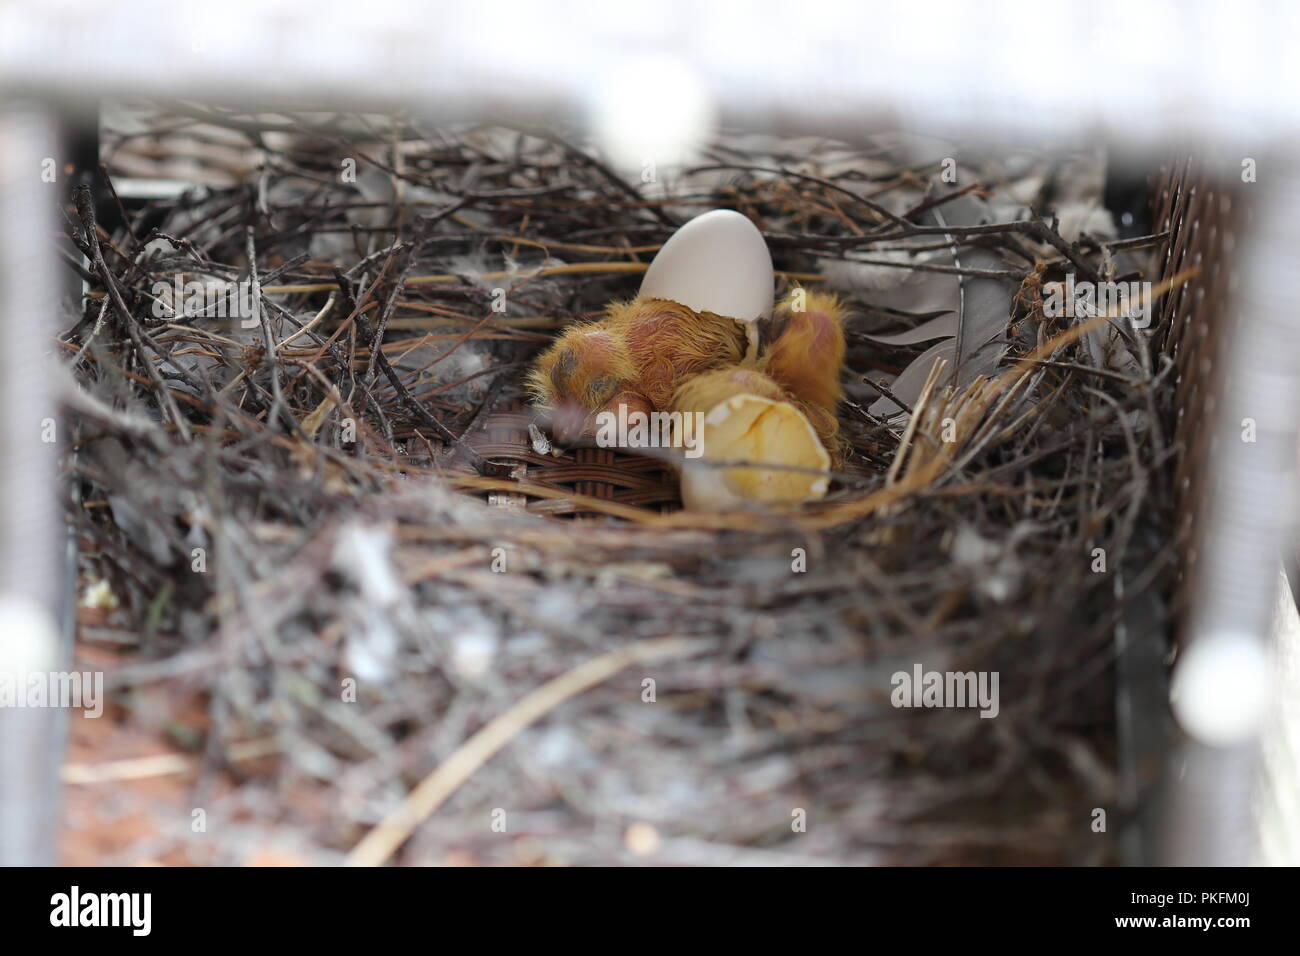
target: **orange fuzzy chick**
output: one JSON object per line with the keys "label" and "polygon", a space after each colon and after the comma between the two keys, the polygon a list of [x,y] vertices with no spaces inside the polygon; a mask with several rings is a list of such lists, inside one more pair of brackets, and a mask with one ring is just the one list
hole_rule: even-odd
{"label": "orange fuzzy chick", "polygon": [[694,374],[721,365],[738,363],[745,355],[747,340],[744,328],[734,320],[706,312],[698,313],[671,300],[650,298],[611,304],[601,320],[568,328],[538,359],[527,381],[535,405],[550,413],[553,433],[564,443],[593,432],[596,414],[626,405],[628,412],[665,410],[679,382]]}
{"label": "orange fuzzy chick", "polygon": [[802,402],[818,406],[833,414],[843,395],[840,379],[845,355],[845,340],[843,326],[845,311],[839,300],[832,294],[796,289],[775,309],[773,323],[780,331],[761,359],[760,368],[794,397]]}
{"label": "orange fuzzy chick", "polygon": [[[796,288],[773,312],[774,338],[758,357],[684,378],[673,397],[672,411],[703,414],[702,461],[684,460],[680,467],[682,498],[689,510],[724,511],[754,507],[786,507],[823,497],[829,486],[829,470],[843,454],[836,411],[843,394],[840,380],[845,356],[844,309],[837,297]],[[749,465],[721,465],[731,462],[753,462]]]}

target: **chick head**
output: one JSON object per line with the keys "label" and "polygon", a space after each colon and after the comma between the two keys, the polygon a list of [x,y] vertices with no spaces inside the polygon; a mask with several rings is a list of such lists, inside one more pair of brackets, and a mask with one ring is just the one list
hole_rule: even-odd
{"label": "chick head", "polygon": [[568,442],[592,431],[595,415],[609,406],[616,409],[615,398],[638,407],[643,401],[629,386],[635,376],[635,367],[628,350],[626,331],[599,321],[569,328],[539,358],[528,376],[527,385],[535,405],[549,414],[553,430],[560,441]]}
{"label": "chick head", "polygon": [[761,368],[797,399],[833,413],[843,394],[840,378],[845,356],[844,307],[835,295],[795,288],[779,305],[774,315],[774,323],[781,329],[761,360]]}

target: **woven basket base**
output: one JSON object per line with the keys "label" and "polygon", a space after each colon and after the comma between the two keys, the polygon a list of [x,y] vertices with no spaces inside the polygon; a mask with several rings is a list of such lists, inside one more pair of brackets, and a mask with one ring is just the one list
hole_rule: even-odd
{"label": "woven basket base", "polygon": [[[661,512],[680,509],[678,481],[674,470],[665,462],[612,449],[582,446],[555,453],[538,454],[530,440],[529,425],[535,422],[535,411],[520,402],[511,402],[485,416],[485,420],[465,437],[465,445],[485,460],[485,474],[496,477],[506,477],[572,495],[578,495]],[[541,498],[521,492],[473,492],[493,506],[524,508],[538,514],[577,517],[600,514],[568,498]],[[468,473],[478,473],[466,456],[458,457],[455,467]]]}

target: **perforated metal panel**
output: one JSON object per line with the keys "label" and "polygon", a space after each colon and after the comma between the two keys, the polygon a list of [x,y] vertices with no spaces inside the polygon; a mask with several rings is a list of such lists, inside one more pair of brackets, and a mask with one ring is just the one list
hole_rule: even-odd
{"label": "perforated metal panel", "polygon": [[1197,275],[1158,300],[1152,349],[1175,362],[1175,388],[1165,424],[1180,449],[1173,461],[1173,480],[1179,515],[1177,534],[1180,559],[1173,608],[1175,618],[1181,620],[1203,545],[1206,484],[1205,461],[1213,452],[1218,433],[1211,425],[1216,414],[1225,342],[1231,333],[1227,326],[1236,313],[1226,305],[1238,282],[1235,264],[1241,231],[1248,225],[1249,197],[1237,186],[1215,180],[1195,158],[1183,157],[1165,165],[1153,179],[1153,225],[1158,232],[1169,233],[1154,281],[1165,281],[1195,267]]}

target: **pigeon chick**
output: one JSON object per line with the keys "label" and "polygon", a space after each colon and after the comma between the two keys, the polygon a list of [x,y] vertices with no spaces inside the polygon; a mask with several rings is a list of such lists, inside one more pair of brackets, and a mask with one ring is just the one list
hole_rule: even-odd
{"label": "pigeon chick", "polygon": [[837,430],[833,424],[837,407],[843,396],[841,377],[846,348],[843,326],[846,311],[839,299],[832,294],[795,289],[780,304],[774,312],[772,325],[776,335],[760,358],[759,367],[794,398],[815,410],[816,415],[830,418],[817,425],[819,434]]}
{"label": "pigeon chick", "polygon": [[[840,380],[845,353],[844,308],[835,296],[796,289],[775,310],[770,328],[772,339],[756,360],[746,360],[734,366],[707,371],[685,379],[673,395],[672,411],[702,414],[701,459],[682,463],[681,484],[683,501],[690,510],[725,511],[753,505],[791,505],[823,497],[829,486],[828,468],[843,457],[836,411],[843,394]],[[755,462],[753,467],[716,467],[719,462]]]}
{"label": "pigeon chick", "polygon": [[670,299],[642,298],[610,305],[602,319],[568,328],[537,360],[526,381],[535,405],[549,414],[552,430],[559,441],[568,443],[595,431],[595,416],[603,411],[616,412],[621,403],[629,414],[636,411],[648,413],[666,409],[678,384],[685,378],[711,368],[740,362],[746,354],[747,336],[744,326],[732,319],[707,312],[697,312]]}

